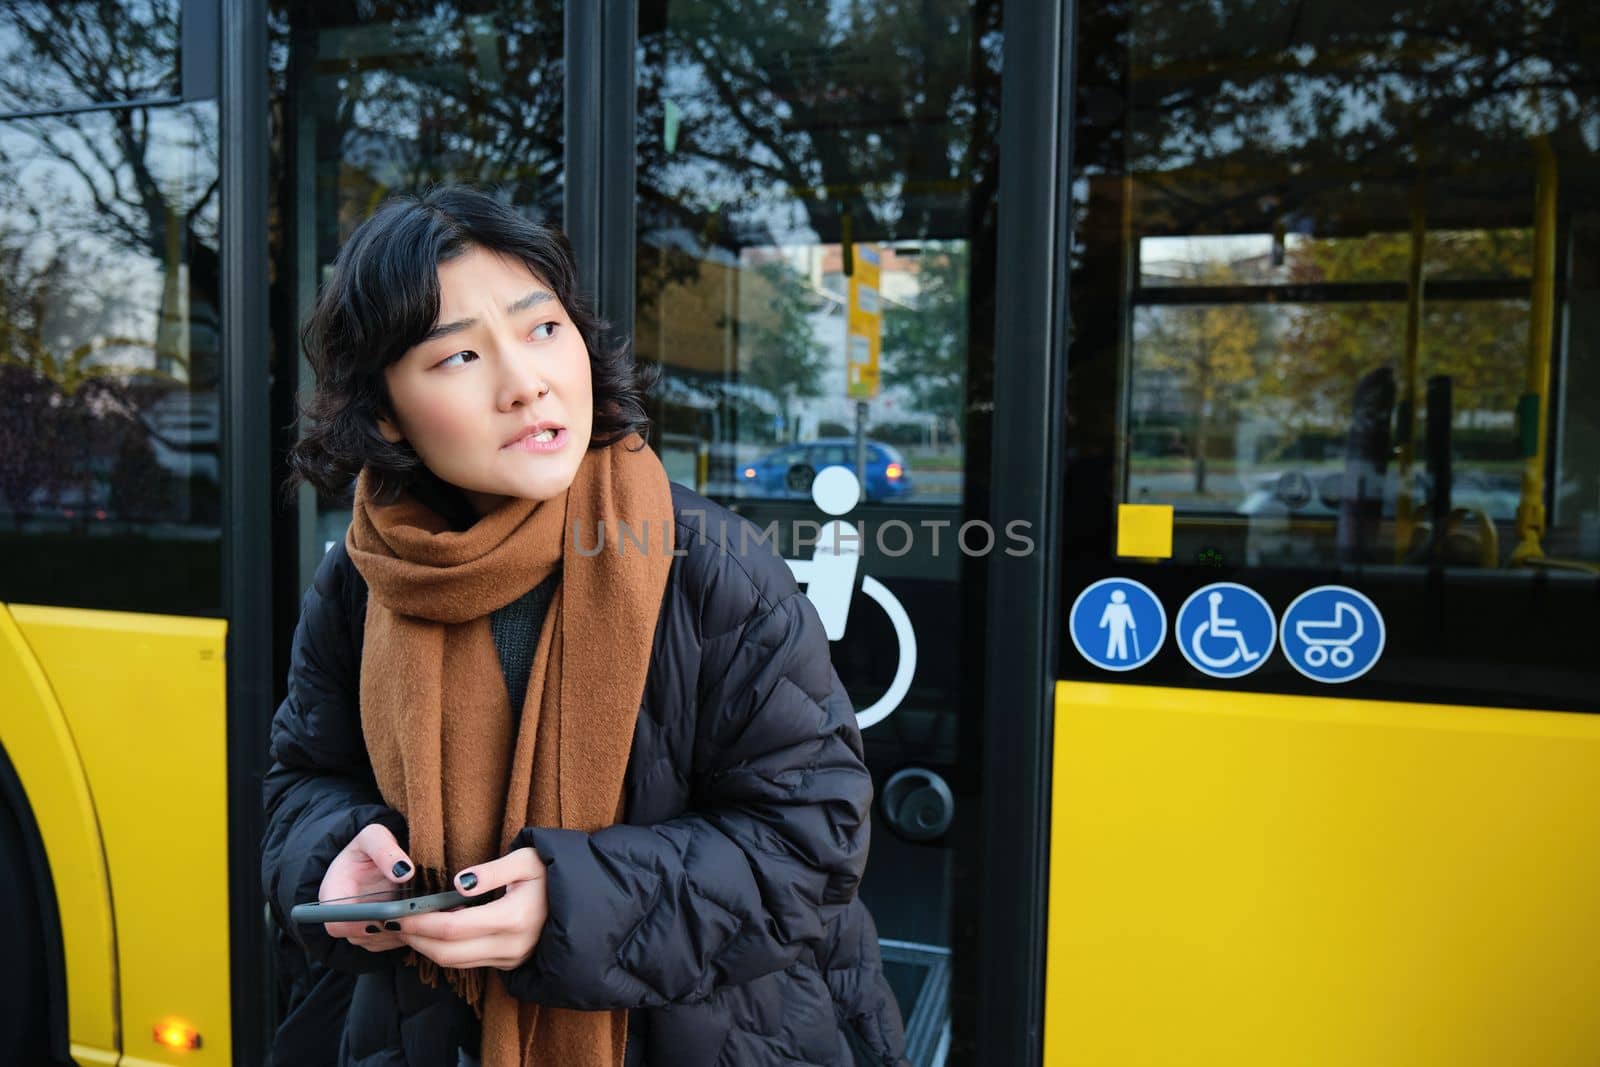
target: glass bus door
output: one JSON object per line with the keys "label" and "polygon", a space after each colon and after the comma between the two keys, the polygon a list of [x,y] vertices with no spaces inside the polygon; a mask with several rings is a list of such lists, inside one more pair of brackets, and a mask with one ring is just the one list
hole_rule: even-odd
{"label": "glass bus door", "polygon": [[969,414],[987,398],[993,331],[1000,34],[998,4],[798,5],[778,10],[710,0],[668,3],[640,3],[637,45],[637,222],[634,344],[664,371],[654,410],[658,450],[674,479],[732,508],[772,535],[828,624],[834,663],[856,704],[877,789],[870,866],[861,892],[878,922],[888,974],[906,1018],[912,1063],[977,1062],[961,1036],[972,1017],[978,819],[984,787],[978,769],[984,636],[968,613],[987,545],[964,521],[981,518],[988,477],[984,425]]}

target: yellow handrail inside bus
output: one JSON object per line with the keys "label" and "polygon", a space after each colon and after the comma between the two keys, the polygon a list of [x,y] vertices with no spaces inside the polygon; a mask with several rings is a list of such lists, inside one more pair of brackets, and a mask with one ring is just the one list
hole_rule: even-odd
{"label": "yellow handrail inside bus", "polygon": [[1557,188],[1557,158],[1546,134],[1531,139],[1536,161],[1535,226],[1534,256],[1525,391],[1517,407],[1523,464],[1520,499],[1516,517],[1517,543],[1512,552],[1510,562],[1515,565],[1543,559],[1544,553],[1541,541],[1546,523],[1544,466],[1555,302],[1555,255]]}

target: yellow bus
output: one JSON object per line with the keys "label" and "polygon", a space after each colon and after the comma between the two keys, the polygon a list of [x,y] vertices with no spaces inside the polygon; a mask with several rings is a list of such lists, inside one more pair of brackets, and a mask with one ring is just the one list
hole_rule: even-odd
{"label": "yellow bus", "polygon": [[[661,375],[652,440],[671,475],[767,529],[830,620],[834,663],[856,702],[879,798],[865,883],[915,1065],[1592,1064],[1600,1053],[1593,963],[1600,951],[1600,331],[1600,7],[1578,0],[1473,9],[1426,0],[1328,4],[1179,0],[936,0],[915,4],[677,2],[173,0],[56,5],[0,3],[0,69],[0,136],[0,960],[0,1064],[274,1064],[274,1037],[307,1061],[335,1062],[347,979],[311,969],[265,915],[258,874],[262,774],[301,591],[348,516],[348,501],[276,494],[306,379],[297,333],[339,242],[389,193],[470,180],[567,229],[597,308]],[[838,517],[859,537],[846,585],[824,588],[811,558],[823,524]],[[841,466],[856,476],[852,500],[818,492],[818,474]]]}

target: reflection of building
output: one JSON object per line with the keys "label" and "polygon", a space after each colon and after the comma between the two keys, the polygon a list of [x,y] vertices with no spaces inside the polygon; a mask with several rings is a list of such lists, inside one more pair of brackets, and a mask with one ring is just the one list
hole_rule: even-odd
{"label": "reflection of building", "polygon": [[[711,391],[727,399],[688,404],[700,411],[716,411],[720,426],[730,439],[768,444],[783,440],[808,440],[855,425],[855,402],[846,396],[843,257],[839,244],[744,248],[736,264],[715,250],[696,257],[685,233],[659,233],[640,246],[641,273],[655,273],[651,303],[640,307],[634,335],[635,349],[642,357],[668,367],[664,397],[673,404],[694,390],[704,391],[707,376],[721,380]],[[771,389],[746,381],[761,356],[759,340],[777,328],[783,302],[793,303],[794,326],[806,331],[817,347],[806,390],[793,395],[787,426],[781,413],[783,399]],[[892,245],[884,250],[881,285],[883,304],[902,313],[914,314],[920,301],[917,281],[920,258]],[[889,385],[874,408],[876,421],[929,426],[936,416],[919,410],[906,390]],[[715,454],[722,437],[706,441]]]}

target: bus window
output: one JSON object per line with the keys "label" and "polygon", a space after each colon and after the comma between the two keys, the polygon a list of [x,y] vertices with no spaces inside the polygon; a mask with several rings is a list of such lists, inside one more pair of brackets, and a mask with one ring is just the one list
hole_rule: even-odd
{"label": "bus window", "polygon": [[[214,105],[202,104],[0,121],[0,327],[0,601],[196,615],[220,614],[218,140]],[[81,73],[68,50],[42,57],[39,82]]]}
{"label": "bus window", "polygon": [[[1298,593],[1329,582],[1370,595],[1388,623],[1388,647],[1375,669],[1352,686],[1371,696],[1600,710],[1584,672],[1600,574],[1600,350],[1594,299],[1600,279],[1600,147],[1592,117],[1598,100],[1558,29],[1584,5],[1564,1],[1548,19],[1476,24],[1457,51],[1420,47],[1390,75],[1351,58],[1385,51],[1390,15],[1357,16],[1337,43],[1319,23],[1281,27],[1291,45],[1257,48],[1249,34],[1200,31],[1174,2],[1144,9],[1115,41],[1091,18],[1079,54],[1109,57],[1086,68],[1074,150],[1073,340],[1069,351],[1066,604],[1096,578],[1121,573],[1149,583],[1172,614],[1191,591],[1223,577],[1255,587],[1280,615]],[[1144,521],[1128,504],[1171,508],[1171,555],[1118,554],[1120,522]],[[1148,681],[1214,685],[1169,648],[1144,671]],[[1279,659],[1230,685],[1317,691]],[[1489,77],[1486,55],[1517,56],[1504,80]],[[1062,651],[1068,671],[1096,672],[1069,646]]]}

